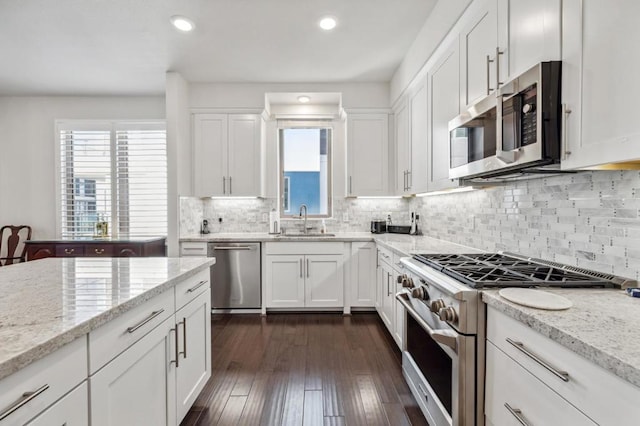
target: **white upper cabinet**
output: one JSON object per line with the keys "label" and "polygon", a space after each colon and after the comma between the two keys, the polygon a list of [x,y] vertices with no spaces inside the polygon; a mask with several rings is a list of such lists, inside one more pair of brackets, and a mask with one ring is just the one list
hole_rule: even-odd
{"label": "white upper cabinet", "polygon": [[410,128],[410,117],[409,108],[405,99],[403,99],[395,111],[395,131],[396,175],[396,193],[400,195],[411,193],[411,151]]}
{"label": "white upper cabinet", "polygon": [[411,154],[410,193],[421,193],[427,191],[428,181],[428,163],[427,159],[428,145],[428,85],[427,78],[423,78],[422,80],[413,91],[410,97],[410,128]]}
{"label": "white upper cabinet", "polygon": [[563,65],[562,98],[564,115],[562,169],[571,169],[620,162],[640,160],[640,134],[637,129],[635,102],[637,98],[637,71],[640,67],[640,56],[635,51],[640,42],[640,27],[637,20],[640,15],[640,3],[636,0],[619,0],[614,3],[593,1],[564,0],[562,4],[563,10],[562,47]]}
{"label": "white upper cabinet", "polygon": [[517,76],[541,61],[561,60],[561,2],[557,0],[540,0],[536,1],[514,0],[498,0],[498,47],[503,54],[499,54],[499,82],[505,82]]}
{"label": "white upper cabinet", "polygon": [[460,87],[459,60],[459,44],[455,41],[452,46],[446,50],[440,59],[433,67],[428,74],[430,99],[429,118],[429,138],[428,191],[434,191],[452,188],[458,185],[457,180],[449,179],[450,150],[448,122],[459,114],[460,106],[460,99],[459,95]]}
{"label": "white upper cabinet", "polygon": [[253,114],[219,114],[199,113],[193,115],[193,191],[195,196],[263,196],[261,179],[264,168],[261,153],[261,119],[259,115]]}
{"label": "white upper cabinet", "polygon": [[496,88],[495,59],[498,45],[497,8],[496,0],[476,0],[477,4],[474,15],[470,16],[467,26],[463,29],[460,35],[460,40],[462,52],[460,56],[461,62],[462,89],[460,93],[462,106],[467,106],[494,92]]}
{"label": "white upper cabinet", "polygon": [[374,196],[387,195],[389,190],[389,177],[388,173],[389,159],[389,147],[388,143],[389,135],[389,115],[384,113],[360,113],[347,115],[347,123],[348,165],[347,184],[347,196]]}

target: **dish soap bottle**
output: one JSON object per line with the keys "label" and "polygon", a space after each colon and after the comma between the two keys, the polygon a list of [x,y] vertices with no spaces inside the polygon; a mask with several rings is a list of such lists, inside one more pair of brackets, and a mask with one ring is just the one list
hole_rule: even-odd
{"label": "dish soap bottle", "polygon": [[327,232],[325,219],[322,219],[321,230],[319,231],[323,234],[327,234],[325,233]]}

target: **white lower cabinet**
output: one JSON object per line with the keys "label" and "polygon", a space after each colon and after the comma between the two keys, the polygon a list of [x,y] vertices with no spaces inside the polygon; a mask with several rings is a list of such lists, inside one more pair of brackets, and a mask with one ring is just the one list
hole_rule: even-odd
{"label": "white lower cabinet", "polygon": [[175,320],[179,329],[179,363],[176,373],[177,422],[179,423],[185,416],[211,376],[211,347],[210,343],[211,329],[211,301],[211,290],[207,289],[196,298],[177,311],[175,315]]}
{"label": "white lower cabinet", "polygon": [[350,306],[361,307],[373,307],[377,305],[376,288],[376,259],[377,254],[375,242],[354,242],[351,247],[350,268]]}
{"label": "white lower cabinet", "polygon": [[104,367],[90,378],[91,400],[91,426],[111,425],[116,426],[150,424],[148,425],[176,425],[176,366],[175,361],[177,355],[174,317],[165,321]]}
{"label": "white lower cabinet", "polygon": [[499,425],[508,424],[518,424],[517,415],[532,425],[637,425],[640,418],[640,406],[636,403],[640,398],[640,389],[527,326],[489,306],[487,310],[487,329],[485,414],[489,424]]}
{"label": "white lower cabinet", "polygon": [[344,243],[323,243],[269,243],[265,245],[265,299],[267,308],[329,308],[344,307]]}
{"label": "white lower cabinet", "polygon": [[27,424],[30,426],[49,426],[53,425],[76,426],[84,426],[88,424],[89,418],[88,387],[86,381],[75,389]]}

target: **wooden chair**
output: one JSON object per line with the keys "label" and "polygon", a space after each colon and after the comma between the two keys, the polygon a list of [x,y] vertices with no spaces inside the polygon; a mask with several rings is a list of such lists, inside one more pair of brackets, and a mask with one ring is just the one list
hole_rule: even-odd
{"label": "wooden chair", "polygon": [[25,240],[26,241],[31,239],[32,230],[30,226],[25,225],[17,226],[8,225],[0,228],[0,266],[10,265],[16,263],[25,262],[26,250]]}

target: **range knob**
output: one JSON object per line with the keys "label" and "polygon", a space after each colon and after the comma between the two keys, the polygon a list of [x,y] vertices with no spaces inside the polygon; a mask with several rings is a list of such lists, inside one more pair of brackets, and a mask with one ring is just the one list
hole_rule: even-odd
{"label": "range knob", "polygon": [[522,112],[525,114],[531,113],[531,112],[535,111],[536,105],[532,103],[528,103],[530,104],[525,104],[522,109]]}
{"label": "range knob", "polygon": [[414,288],[415,286],[412,278],[410,277],[408,277],[402,280],[402,287],[405,288]]}
{"label": "range knob", "polygon": [[438,313],[439,318],[443,321],[452,322],[456,322],[458,318],[457,313],[454,308],[455,307],[450,306],[449,307],[445,307],[440,309]]}
{"label": "range knob", "polygon": [[430,297],[427,291],[424,287],[416,287],[418,288],[414,288],[411,292],[412,297],[416,299],[427,301],[431,298]]}
{"label": "range knob", "polygon": [[432,312],[437,314],[442,309],[446,306],[444,301],[441,299],[436,299],[431,302],[430,308]]}
{"label": "range knob", "polygon": [[407,278],[407,276],[406,274],[402,274],[397,276],[397,283],[399,284],[403,283],[403,280]]}

